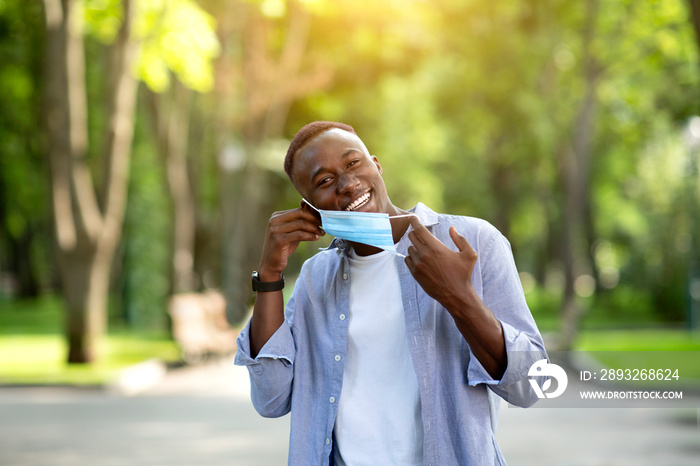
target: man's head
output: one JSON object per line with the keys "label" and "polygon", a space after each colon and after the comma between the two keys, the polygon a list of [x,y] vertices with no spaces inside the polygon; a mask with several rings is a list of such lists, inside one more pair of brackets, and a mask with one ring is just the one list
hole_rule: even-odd
{"label": "man's head", "polygon": [[284,162],[284,170],[290,179],[294,184],[293,173],[293,168],[295,155],[301,148],[318,135],[333,128],[337,128],[356,135],[353,127],[344,123],[328,121],[314,121],[301,128],[296,134],[292,140],[288,149]]}
{"label": "man's head", "polygon": [[388,197],[382,176],[382,169],[375,156],[370,155],[367,149],[352,127],[342,123],[319,121],[303,127],[292,140],[285,161],[285,170],[296,189],[300,194],[318,208],[328,210],[355,210],[379,212],[395,212]]}

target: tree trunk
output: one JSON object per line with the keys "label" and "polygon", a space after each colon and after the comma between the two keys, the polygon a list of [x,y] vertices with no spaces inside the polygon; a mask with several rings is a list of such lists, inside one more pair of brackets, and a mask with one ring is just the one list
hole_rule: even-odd
{"label": "tree trunk", "polygon": [[493,222],[496,228],[506,237],[510,237],[511,214],[513,202],[511,193],[513,189],[511,185],[513,178],[512,174],[509,168],[505,166],[503,162],[499,160],[501,154],[491,152],[490,156],[495,162],[490,163],[492,191],[496,202],[496,211],[493,217]]}
{"label": "tree trunk", "polygon": [[187,158],[189,121],[192,92],[175,81],[168,93],[160,94],[151,93],[150,104],[151,113],[156,127],[158,148],[163,165],[166,169],[166,177],[170,196],[173,218],[172,233],[171,273],[172,293],[192,291],[196,286],[194,267],[196,220],[196,211],[194,195],[191,184]]}
{"label": "tree trunk", "polygon": [[97,347],[100,338],[106,329],[107,299],[109,280],[110,261],[98,256],[94,247],[85,245],[70,252],[61,251],[59,264],[62,274],[62,287],[67,306],[67,321],[68,363],[86,363],[94,361],[97,357]]}
{"label": "tree trunk", "polygon": [[698,50],[700,50],[700,0],[688,0],[690,8],[690,19],[695,31],[696,43]]}
{"label": "tree trunk", "polygon": [[270,215],[267,196],[271,193],[267,174],[259,167],[253,163],[249,163],[239,179],[240,183],[234,200],[235,204],[235,215],[230,216],[229,226],[231,234],[226,236],[224,240],[229,242],[227,250],[227,258],[226,262],[229,266],[228,279],[228,315],[232,322],[240,322],[246,316],[251,297],[250,278],[251,272],[258,268],[266,224]]}
{"label": "tree trunk", "polygon": [[582,315],[582,310],[576,301],[575,284],[578,272],[576,265],[580,261],[585,261],[589,256],[585,251],[586,244],[585,221],[589,192],[592,153],[591,146],[594,134],[594,120],[597,103],[597,88],[600,72],[591,51],[591,43],[595,34],[598,6],[598,0],[592,0],[586,4],[587,11],[583,33],[583,50],[585,91],[574,126],[572,144],[562,151],[561,172],[565,197],[563,216],[562,261],[564,268],[565,284],[562,311],[560,350],[570,350],[576,338]]}
{"label": "tree trunk", "polygon": [[98,340],[105,333],[111,264],[121,236],[126,200],[137,85],[130,69],[136,46],[129,40],[132,8],[130,0],[123,1],[123,23],[114,46],[115,57],[109,81],[115,85],[110,95],[106,143],[103,154],[104,170],[103,201],[100,205],[86,157],[88,145],[87,98],[81,0],[44,0],[47,29],[47,51],[45,66],[47,87],[45,95],[53,209],[58,260],[63,292],[67,306],[66,332],[69,363],[88,363],[95,359]]}

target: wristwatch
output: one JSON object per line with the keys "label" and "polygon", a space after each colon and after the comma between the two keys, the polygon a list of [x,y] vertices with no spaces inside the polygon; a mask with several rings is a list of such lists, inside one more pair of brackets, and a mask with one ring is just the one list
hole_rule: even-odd
{"label": "wristwatch", "polygon": [[281,274],[281,279],[277,281],[267,282],[260,281],[259,274],[256,270],[252,274],[252,290],[255,292],[269,292],[278,291],[283,289],[285,285],[285,278],[283,274]]}

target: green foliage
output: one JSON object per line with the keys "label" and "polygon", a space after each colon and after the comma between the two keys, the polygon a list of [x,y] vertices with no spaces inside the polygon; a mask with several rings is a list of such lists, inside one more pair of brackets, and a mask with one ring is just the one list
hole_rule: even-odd
{"label": "green foliage", "polygon": [[547,317],[552,317],[557,315],[560,301],[562,299],[559,292],[547,290],[545,287],[537,286],[530,290],[526,294],[526,299],[531,311],[537,320],[538,316]]}
{"label": "green foliage", "polygon": [[0,18],[0,85],[3,90],[0,94],[0,164],[0,186],[8,198],[7,211],[8,232],[14,237],[20,237],[24,232],[29,222],[36,221],[49,211],[41,208],[42,202],[47,196],[45,176],[41,162],[41,138],[36,138],[41,126],[37,113],[39,102],[36,92],[40,84],[38,77],[40,59],[34,48],[44,37],[35,30],[41,20],[41,9],[33,6],[25,9],[13,4],[6,4]]}
{"label": "green foliage", "polygon": [[215,20],[191,0],[144,0],[139,3],[134,25],[134,36],[141,43],[140,52],[136,66],[139,75],[153,91],[162,92],[169,87],[169,70],[173,71],[184,85],[199,92],[209,92],[213,86],[213,77],[212,60],[219,54],[220,46],[215,31]]}
{"label": "green foliage", "polygon": [[113,312],[113,320],[114,324],[125,323],[131,328],[153,331],[167,329],[167,298],[169,291],[169,240],[172,223],[165,185],[164,174],[159,168],[160,161],[157,152],[142,135],[136,134],[133,154],[132,173],[129,189],[129,206],[125,222],[125,234],[123,260],[123,279],[120,304]]}
{"label": "green foliage", "polygon": [[549,332],[556,331],[558,327],[558,319],[562,293],[558,290],[549,290],[541,286],[536,286],[527,291],[525,295],[528,306],[541,332]]}
{"label": "green foliage", "polygon": [[[209,92],[213,86],[212,60],[216,58],[220,51],[220,44],[215,32],[215,19],[192,0],[141,0],[136,2],[132,34],[134,39],[139,45],[139,53],[134,67],[137,74],[154,92],[163,92],[169,87],[171,70],[184,85],[199,92]],[[120,0],[87,0],[85,4],[85,28],[87,33],[91,34],[106,44],[112,43],[118,34],[123,18],[123,13]]]}
{"label": "green foliage", "polygon": [[658,324],[659,317],[656,313],[651,291],[633,287],[628,284],[621,284],[613,289],[602,292],[592,300],[589,312],[585,317],[584,326],[588,328],[597,326],[626,325],[638,327]]}
{"label": "green foliage", "polygon": [[[42,6],[34,2],[25,5],[20,2],[3,2],[0,6],[0,109],[0,272],[9,269],[18,275],[17,293],[22,294],[35,294],[38,286],[49,281],[52,272],[50,251],[48,174],[42,157],[44,138],[42,133],[40,96],[38,92],[42,85],[40,75],[44,35],[42,26],[43,18]],[[0,275],[0,297],[4,294],[2,280]]]}
{"label": "green foliage", "polygon": [[86,0],[84,4],[84,13],[85,29],[86,33],[94,36],[102,42],[106,44],[112,43],[117,36],[123,19],[123,12],[121,4],[121,0]]}

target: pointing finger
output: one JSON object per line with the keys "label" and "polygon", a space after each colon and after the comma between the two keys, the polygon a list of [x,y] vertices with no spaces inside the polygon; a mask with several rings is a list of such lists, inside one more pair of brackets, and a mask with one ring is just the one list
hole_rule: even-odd
{"label": "pointing finger", "polygon": [[452,240],[457,247],[461,253],[465,248],[470,247],[470,246],[467,240],[457,232],[457,230],[454,226],[450,226],[449,233]]}

